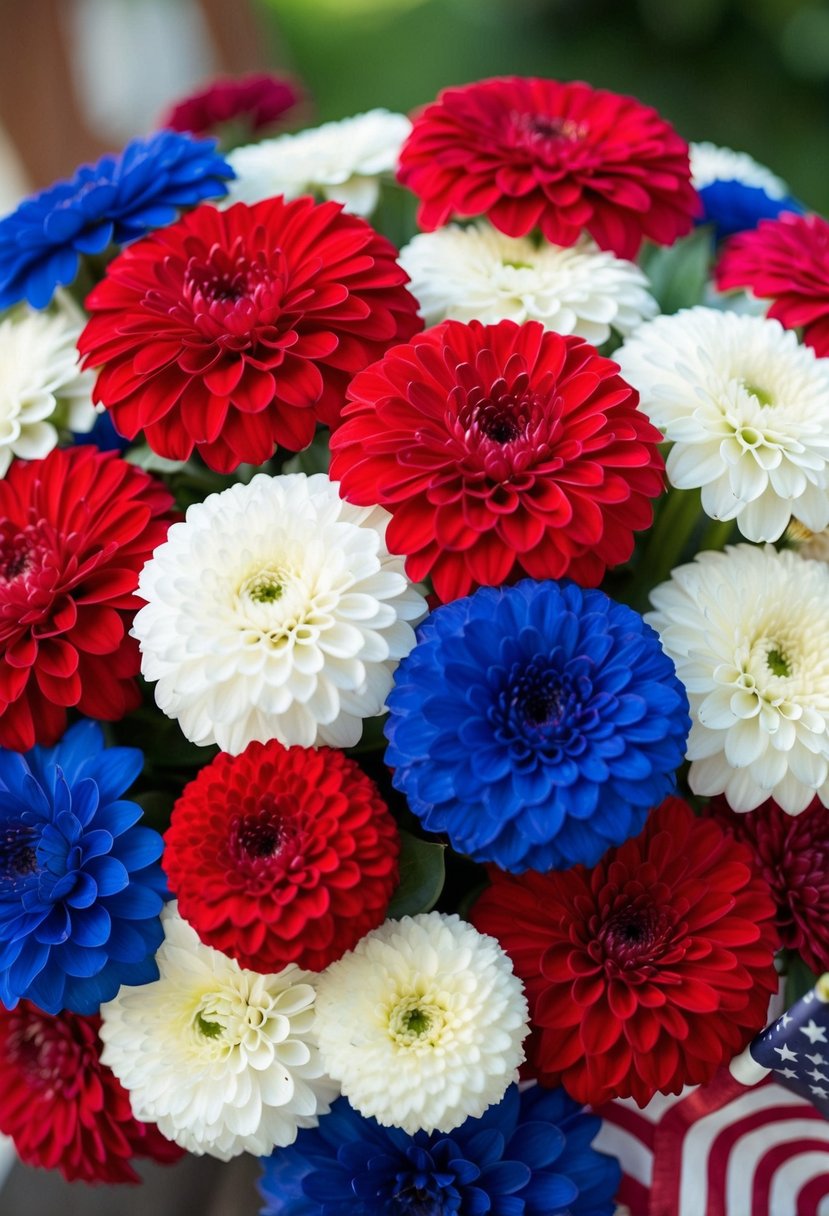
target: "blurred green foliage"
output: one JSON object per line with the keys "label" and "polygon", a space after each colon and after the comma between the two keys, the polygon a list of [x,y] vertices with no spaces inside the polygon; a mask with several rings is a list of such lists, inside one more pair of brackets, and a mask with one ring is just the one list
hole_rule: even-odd
{"label": "blurred green foliage", "polygon": [[750,153],[785,178],[795,193],[816,210],[829,210],[829,0],[257,0],[272,24],[275,61],[291,67],[304,79],[313,99],[316,120],[338,118],[379,105],[406,111],[431,100],[441,87],[492,75],[535,74],[564,79],[584,79],[597,86],[632,94],[659,109],[689,140],[709,139]]}

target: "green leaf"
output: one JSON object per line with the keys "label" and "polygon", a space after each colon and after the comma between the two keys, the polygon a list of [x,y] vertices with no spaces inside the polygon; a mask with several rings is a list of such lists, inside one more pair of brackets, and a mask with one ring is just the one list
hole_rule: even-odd
{"label": "green leaf", "polygon": [[185,467],[185,462],[167,459],[153,452],[148,445],[144,443],[128,451],[124,457],[127,461],[149,472],[165,474],[172,474],[181,472]]}
{"label": "green leaf", "polygon": [[785,970],[786,980],[785,995],[787,1008],[800,999],[814,987],[818,978],[796,953],[786,951]]}
{"label": "green leaf", "polygon": [[436,903],[443,888],[445,877],[445,845],[424,841],[405,831],[400,831],[401,852],[400,859],[400,883],[391,901],[387,915],[392,919],[430,911]]}
{"label": "green leaf", "polygon": [[642,268],[650,281],[652,293],[657,300],[663,313],[673,313],[701,302],[713,255],[713,244],[710,229],[702,225],[687,237],[668,247],[649,246],[643,254],[641,261]]}

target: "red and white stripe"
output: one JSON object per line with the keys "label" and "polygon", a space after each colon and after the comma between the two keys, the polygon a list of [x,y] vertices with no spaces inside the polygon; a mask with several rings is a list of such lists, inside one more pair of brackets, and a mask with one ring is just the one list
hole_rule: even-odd
{"label": "red and white stripe", "polygon": [[630,1100],[617,1100],[598,1110],[605,1122],[594,1146],[619,1158],[624,1174],[619,1199],[630,1208],[631,1216],[829,1216],[829,1124],[807,1100],[769,1080],[747,1089],[724,1070],[709,1086],[689,1089],[678,1096],[658,1096],[642,1111]]}

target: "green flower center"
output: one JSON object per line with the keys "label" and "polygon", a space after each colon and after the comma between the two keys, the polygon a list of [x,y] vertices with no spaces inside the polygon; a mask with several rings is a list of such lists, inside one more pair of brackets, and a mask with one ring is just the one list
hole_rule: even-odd
{"label": "green flower center", "polygon": [[756,399],[760,405],[765,407],[773,404],[773,399],[770,393],[758,386],[748,382],[744,382],[745,391]]}
{"label": "green flower center", "polygon": [[769,650],[767,657],[767,665],[772,674],[778,677],[788,677],[791,673],[791,666],[788,659],[780,649],[775,647]]}
{"label": "green flower center", "polygon": [[212,1039],[218,1038],[222,1033],[223,1028],[220,1023],[206,1020],[200,1012],[196,1017],[195,1022],[196,1028],[204,1037]]}

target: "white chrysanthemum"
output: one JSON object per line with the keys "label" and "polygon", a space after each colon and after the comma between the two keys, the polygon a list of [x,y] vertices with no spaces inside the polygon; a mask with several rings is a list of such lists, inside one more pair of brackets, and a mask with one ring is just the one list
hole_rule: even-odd
{"label": "white chrysanthemum", "polygon": [[829,568],[823,563],[805,560],[788,550],[740,545],[721,552],[703,552],[691,563],[680,567],[650,595],[655,610],[644,618],[660,633],[663,648],[676,664],[678,676],[688,692],[693,723],[688,745],[690,789],[703,796],[724,793],[734,811],[750,811],[771,796],[789,814],[800,814],[816,795],[829,806]]}
{"label": "white chrysanthemum", "polygon": [[356,1109],[385,1126],[398,1126],[412,1134],[418,1130],[447,1132],[501,1100],[525,1056],[521,1045],[528,1031],[528,1012],[521,982],[513,973],[511,961],[494,938],[482,935],[455,915],[432,913],[387,922],[364,937],[355,949],[330,966],[319,978],[316,1025],[324,1066]]}
{"label": "white chrysanthemum", "polygon": [[316,1127],[319,1115],[326,1114],[339,1089],[324,1074],[313,1028],[316,977],[291,964],[275,976],[242,969],[234,960],[203,944],[172,903],[161,913],[166,936],[156,956],[161,978],[137,987],[122,986],[116,998],[102,1006],[100,1036],[105,1046],[101,1057],[127,1089],[136,1119],[157,1124],[163,1135],[195,1154],[209,1154],[225,1161],[246,1151],[259,1156],[294,1142],[298,1128]]}
{"label": "white chrysanthemum", "polygon": [[235,149],[226,156],[237,176],[228,185],[226,204],[243,201],[249,204],[281,194],[290,199],[310,193],[341,202],[347,211],[363,216],[370,215],[379,201],[379,175],[394,173],[400,150],[411,129],[409,118],[383,109],[375,109],[366,113],[294,134],[287,134]]}
{"label": "white chrysanthemum", "polygon": [[95,373],[80,371],[76,343],[81,327],[66,316],[23,308],[0,320],[0,477],[5,476],[13,458],[40,459],[47,455],[58,443],[58,426],[66,426],[75,431],[89,431],[97,416],[91,398]]}
{"label": "white chrysanthemum", "polygon": [[425,601],[406,579],[402,558],[390,556],[384,541],[389,514],[381,507],[356,507],[341,500],[336,485],[324,474],[258,475],[188,508],[185,522],[174,524],[141,573],[137,595],[148,602],[135,616],[133,633],[141,645],[143,676],[156,683],[156,703],[169,717],[177,718],[186,737],[199,745],[214,743],[236,755],[253,740],[277,739],[285,745],[349,747],[360,741],[363,719],[382,713],[395,667],[416,643],[412,625],[425,616]]}
{"label": "white chrysanthemum", "polygon": [[737,182],[745,186],[762,189],[770,199],[784,198],[788,193],[788,187],[784,181],[744,152],[740,152],[705,141],[690,144],[690,159],[692,183],[697,190],[702,190],[716,181]]}
{"label": "white chrysanthemum", "polygon": [[623,335],[633,332],[642,321],[655,315],[659,308],[648,292],[648,280],[637,266],[600,249],[590,238],[583,237],[576,246],[565,248],[524,238],[509,238],[484,220],[468,227],[454,225],[416,236],[401,250],[399,261],[411,278],[410,289],[419,302],[421,314],[428,326],[447,319],[496,323],[505,318],[520,324],[533,319],[562,334],[577,334],[597,346],[606,341],[613,329]]}
{"label": "white chrysanthemum", "polygon": [[682,489],[701,487],[704,512],[718,520],[736,520],[741,533],[753,542],[779,539],[793,514],[816,532],[829,525],[829,360],[817,358],[810,348],[798,344],[795,334],[773,320],[697,307],[645,323],[614,355],[626,379],[639,390],[642,409],[673,445],[666,462],[670,484]]}

